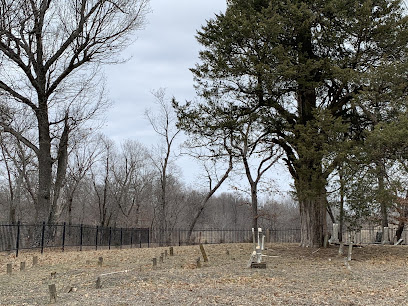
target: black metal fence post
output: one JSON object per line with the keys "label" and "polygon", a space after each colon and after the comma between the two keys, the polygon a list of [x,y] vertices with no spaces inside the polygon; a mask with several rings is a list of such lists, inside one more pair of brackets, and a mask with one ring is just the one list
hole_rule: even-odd
{"label": "black metal fence post", "polygon": [[109,237],[108,241],[109,251],[111,248],[111,243],[112,229],[113,228],[109,227]]}
{"label": "black metal fence post", "polygon": [[97,251],[98,247],[98,232],[99,228],[100,227],[96,226],[96,231],[95,244],[95,248]]}
{"label": "black metal fence post", "polygon": [[64,252],[65,247],[65,243],[66,227],[66,222],[64,222],[63,224],[63,228],[62,243],[62,252]]}
{"label": "black metal fence post", "polygon": [[81,224],[80,227],[80,251],[82,251],[83,239],[83,224]]}
{"label": "black metal fence post", "polygon": [[123,228],[121,228],[120,231],[120,249],[122,249],[123,239]]}
{"label": "black metal fence post", "polygon": [[45,221],[43,221],[42,227],[41,242],[41,253],[42,255],[44,251],[44,247],[45,231]]}
{"label": "black metal fence post", "polygon": [[21,223],[19,220],[17,223],[17,231],[16,246],[16,257],[18,257],[19,249],[20,233],[20,227]]}

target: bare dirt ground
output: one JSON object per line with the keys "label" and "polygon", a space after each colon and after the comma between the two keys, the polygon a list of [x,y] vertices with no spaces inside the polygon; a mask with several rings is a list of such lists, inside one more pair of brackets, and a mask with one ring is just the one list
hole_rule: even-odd
{"label": "bare dirt ground", "polygon": [[[204,245],[210,262],[204,263],[201,257],[202,268],[196,268],[196,259],[201,255],[199,246],[174,247],[175,256],[165,258],[162,264],[158,256],[169,248],[155,248],[70,252],[47,251],[42,256],[38,253],[23,253],[16,259],[14,255],[0,254],[0,305],[42,305],[50,303],[48,284],[55,284],[57,291],[56,305],[254,305],[408,305],[408,246],[367,246],[353,249],[353,258],[349,265],[345,265],[345,256],[339,256],[337,247],[325,249],[303,249],[294,244],[268,244],[264,259],[267,264],[267,269],[254,269],[246,268],[252,249],[252,244],[224,244],[222,245]],[[13,263],[13,275],[7,275],[6,270],[7,263]],[[32,255],[38,256],[38,265],[32,266]],[[100,276],[102,288],[95,289],[97,277]],[[20,261],[26,261],[26,270],[20,271]],[[103,266],[99,268],[97,263],[99,256],[103,256]],[[157,257],[157,268],[152,267],[152,257]],[[55,277],[51,277],[51,272],[56,272]]]}

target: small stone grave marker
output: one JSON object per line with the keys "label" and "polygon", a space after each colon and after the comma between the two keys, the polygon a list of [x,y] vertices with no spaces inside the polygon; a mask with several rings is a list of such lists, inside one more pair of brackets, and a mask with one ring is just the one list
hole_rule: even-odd
{"label": "small stone grave marker", "polygon": [[101,282],[101,278],[99,275],[96,281],[96,289],[98,289],[102,288]]}
{"label": "small stone grave marker", "polygon": [[10,275],[12,274],[12,264],[8,263],[10,264],[7,264],[7,274]]}
{"label": "small stone grave marker", "polygon": [[208,258],[204,248],[202,244],[200,244],[200,248],[203,258],[204,262],[208,262]]}
{"label": "small stone grave marker", "polygon": [[56,288],[55,284],[50,284],[49,286],[50,302],[50,303],[55,302],[56,302],[57,296]]}

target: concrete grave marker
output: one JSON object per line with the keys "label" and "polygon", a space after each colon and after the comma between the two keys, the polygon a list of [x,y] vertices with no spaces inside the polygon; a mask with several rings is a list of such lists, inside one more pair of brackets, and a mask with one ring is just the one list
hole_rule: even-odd
{"label": "concrete grave marker", "polygon": [[101,282],[101,278],[99,275],[96,281],[96,289],[98,289],[102,288]]}
{"label": "concrete grave marker", "polygon": [[400,239],[396,242],[395,241],[394,245],[399,245],[404,241],[402,238]]}
{"label": "concrete grave marker", "polygon": [[12,264],[7,264],[7,274],[10,275],[12,274]]}
{"label": "concrete grave marker", "polygon": [[208,262],[208,258],[204,248],[202,244],[200,244],[200,248],[204,261],[204,262]]}
{"label": "concrete grave marker", "polygon": [[383,227],[382,243],[383,245],[386,244],[390,244],[389,233],[389,227]]}
{"label": "concrete grave marker", "polygon": [[[256,236],[255,234],[255,230],[256,229],[252,228],[253,236],[253,243],[255,248],[251,255],[247,265],[247,267],[256,268],[266,268],[266,263],[262,263],[262,259],[263,255],[262,256],[262,251],[264,248],[264,240],[265,236],[263,235],[262,234],[262,229],[258,227],[258,232]],[[257,235],[257,241],[254,240]]]}
{"label": "concrete grave marker", "polygon": [[50,284],[49,286],[50,302],[50,303],[55,302],[56,302],[57,296],[56,288],[55,284]]}

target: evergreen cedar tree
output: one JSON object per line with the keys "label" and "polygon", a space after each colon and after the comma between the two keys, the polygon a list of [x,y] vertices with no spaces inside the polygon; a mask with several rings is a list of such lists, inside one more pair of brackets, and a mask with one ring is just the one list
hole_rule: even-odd
{"label": "evergreen cedar tree", "polygon": [[[320,0],[316,1],[230,0],[225,13],[220,13],[206,23],[197,34],[197,38],[203,49],[200,53],[200,60],[192,70],[196,88],[201,100],[177,106],[180,127],[192,135],[218,136],[234,132],[244,117],[257,117],[269,142],[277,144],[284,150],[286,166],[294,180],[294,185],[299,205],[301,221],[301,246],[317,247],[322,245],[326,232],[327,186],[328,176],[341,164],[363,127],[365,113],[359,98],[372,86],[371,78],[387,67],[398,67],[406,60],[407,38],[407,20],[401,7],[402,1]],[[403,73],[396,68],[395,73]]]}

